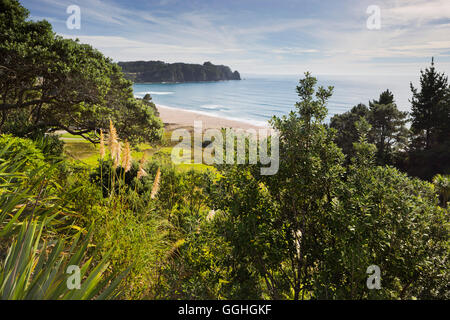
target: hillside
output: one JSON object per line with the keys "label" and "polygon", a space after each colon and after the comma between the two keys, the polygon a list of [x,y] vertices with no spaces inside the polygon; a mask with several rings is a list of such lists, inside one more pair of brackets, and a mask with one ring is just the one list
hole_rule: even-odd
{"label": "hillside", "polygon": [[207,81],[234,80],[241,80],[240,75],[238,71],[232,71],[228,66],[220,65],[214,65],[209,62],[205,62],[203,65],[197,64],[175,63],[171,64],[160,61],[135,61],[133,62],[119,62],[119,64],[128,79],[136,83],[153,82],[184,82]]}

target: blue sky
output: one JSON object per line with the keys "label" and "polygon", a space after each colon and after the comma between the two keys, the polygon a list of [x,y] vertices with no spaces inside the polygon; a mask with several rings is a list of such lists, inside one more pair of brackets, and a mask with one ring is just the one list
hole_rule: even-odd
{"label": "blue sky", "polygon": [[[433,55],[440,70],[450,73],[450,0],[253,0],[157,0],[153,1],[129,0],[21,0],[22,4],[29,10],[33,20],[47,19],[54,27],[55,32],[66,37],[79,38],[81,42],[91,44],[116,61],[149,60],[159,60],[174,62],[202,63],[206,61],[228,65],[244,74],[300,74],[308,70],[316,74],[340,74],[417,75],[419,70],[427,66]],[[66,10],[69,5],[78,5],[81,10],[81,29],[72,31],[66,27],[67,14]],[[366,25],[369,15],[366,11],[370,5],[378,5],[381,11],[381,30],[369,30]]]}

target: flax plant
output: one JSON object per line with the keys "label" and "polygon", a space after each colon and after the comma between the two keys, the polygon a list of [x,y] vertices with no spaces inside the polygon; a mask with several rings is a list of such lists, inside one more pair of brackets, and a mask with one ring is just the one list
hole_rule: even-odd
{"label": "flax plant", "polygon": [[[73,299],[77,300],[92,299],[109,299],[118,297],[120,290],[116,290],[130,269],[121,274],[109,272],[109,253],[105,254],[100,262],[94,266],[90,253],[92,226],[86,237],[81,240],[86,230],[71,223],[70,229],[80,230],[76,235],[61,235],[57,232],[65,228],[64,224],[68,216],[74,214],[66,205],[66,201],[53,192],[59,187],[49,179],[47,166],[40,166],[30,172],[25,172],[27,154],[21,150],[10,158],[6,155],[11,145],[7,145],[0,150],[0,244],[5,245],[0,247],[0,300],[16,300]],[[69,265],[80,266],[80,288],[72,291],[67,284],[70,276],[66,271]]]}

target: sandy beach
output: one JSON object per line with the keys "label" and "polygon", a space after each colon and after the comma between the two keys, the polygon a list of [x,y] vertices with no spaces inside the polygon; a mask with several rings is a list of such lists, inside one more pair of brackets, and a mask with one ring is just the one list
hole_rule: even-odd
{"label": "sandy beach", "polygon": [[160,114],[160,117],[164,123],[167,129],[175,129],[181,127],[194,127],[194,121],[202,121],[203,129],[216,128],[220,129],[221,128],[246,129],[252,129],[267,128],[262,126],[254,125],[250,123],[242,121],[237,121],[219,117],[206,115],[202,113],[157,105],[157,108]]}

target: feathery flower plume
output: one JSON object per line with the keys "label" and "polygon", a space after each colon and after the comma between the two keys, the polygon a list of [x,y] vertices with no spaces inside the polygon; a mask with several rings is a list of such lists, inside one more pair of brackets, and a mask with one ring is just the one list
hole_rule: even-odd
{"label": "feathery flower plume", "polygon": [[105,155],[105,148],[104,137],[102,129],[100,129],[100,148],[99,152],[100,154],[100,158],[103,159]]}
{"label": "feathery flower plume", "polygon": [[119,142],[117,142],[117,145],[115,147],[115,152],[113,157],[114,161],[113,166],[114,164],[114,168],[117,168],[121,163],[121,152],[122,148],[121,147],[121,143]]}
{"label": "feathery flower plume", "polygon": [[109,147],[111,156],[113,160],[113,164],[114,168],[118,168],[117,167],[120,163],[120,158],[121,148],[120,143],[119,143],[116,129],[113,124],[111,120],[110,119],[109,142]]}
{"label": "feathery flower plume", "polygon": [[109,125],[109,138],[108,145],[110,149],[110,150],[112,154],[114,144],[117,142],[117,136],[116,130],[112,122],[112,120],[110,120]]}
{"label": "feathery flower plume", "polygon": [[145,152],[139,162],[139,167],[137,175],[137,179],[139,180],[143,177],[147,176],[148,175],[146,171],[145,171],[143,167],[145,162]]}
{"label": "feathery flower plume", "polygon": [[154,199],[156,196],[159,190],[160,178],[161,177],[160,168],[158,168],[153,185],[153,187],[151,193],[151,199]]}
{"label": "feathery flower plume", "polygon": [[132,158],[130,145],[128,141],[126,141],[125,144],[123,152],[122,161],[122,166],[125,170],[125,172],[127,172],[131,169],[132,163]]}

